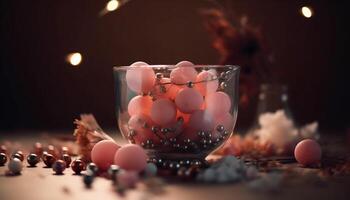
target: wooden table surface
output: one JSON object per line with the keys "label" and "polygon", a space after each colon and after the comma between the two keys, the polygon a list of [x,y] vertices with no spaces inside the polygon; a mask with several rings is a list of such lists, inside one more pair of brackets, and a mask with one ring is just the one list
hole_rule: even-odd
{"label": "wooden table surface", "polygon": [[[152,199],[185,200],[205,200],[213,199],[217,200],[248,199],[306,199],[304,200],[316,199],[320,200],[325,199],[350,199],[350,177],[333,177],[329,179],[322,184],[316,184],[308,179],[306,174],[313,174],[318,173],[318,169],[309,169],[301,168],[295,165],[295,169],[300,171],[300,177],[292,178],[283,182],[279,190],[272,192],[260,192],[250,189],[245,182],[234,184],[209,184],[187,183],[185,182],[165,183],[163,187],[163,192],[159,193],[150,192],[140,185],[136,189],[128,190],[124,196],[120,196],[115,192],[110,180],[103,178],[96,178],[91,189],[85,188],[81,176],[73,175],[72,169],[66,169],[63,175],[55,175],[52,169],[44,168],[43,163],[39,163],[37,167],[33,168],[24,167],[21,175],[15,176],[6,176],[7,166],[0,167],[0,200],[19,200],[23,199],[34,200],[71,200],[82,199],[86,200],[99,199],[126,199],[135,200],[139,199],[144,200]],[[36,134],[16,135],[10,135],[0,134],[0,142],[9,141],[16,146],[19,145],[23,148],[29,148],[35,141],[44,142],[48,137],[40,137]]]}

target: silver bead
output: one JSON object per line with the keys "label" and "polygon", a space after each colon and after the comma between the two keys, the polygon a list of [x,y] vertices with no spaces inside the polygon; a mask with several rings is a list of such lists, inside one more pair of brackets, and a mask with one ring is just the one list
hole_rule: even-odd
{"label": "silver bead", "polygon": [[163,78],[163,74],[161,73],[156,73],[156,78],[159,79]]}
{"label": "silver bead", "polygon": [[175,138],[170,138],[169,140],[170,142],[174,143],[178,140]]}
{"label": "silver bead", "polygon": [[192,81],[188,81],[186,85],[188,86],[186,87],[193,88],[194,84]]}
{"label": "silver bead", "polygon": [[225,136],[227,136],[229,134],[227,130],[224,130],[222,134]]}
{"label": "silver bead", "polygon": [[190,139],[186,139],[185,138],[184,143],[191,143],[191,140]]}
{"label": "silver bead", "polygon": [[152,126],[151,129],[153,133],[157,133],[159,130],[159,128],[154,126]]}
{"label": "silver bead", "polygon": [[220,124],[220,126],[219,124],[216,128],[217,131],[221,132],[225,130],[223,125]]}
{"label": "silver bead", "polygon": [[220,78],[225,79],[227,78],[226,74],[227,73],[223,72],[221,73],[220,74]]}
{"label": "silver bead", "polygon": [[161,130],[161,133],[168,133],[169,132],[168,128],[161,128],[160,132]]}
{"label": "silver bead", "polygon": [[223,81],[220,85],[221,90],[222,89],[225,89],[227,86],[228,85],[224,82]]}
{"label": "silver bead", "polygon": [[199,137],[205,137],[205,131],[200,131],[197,133]]}

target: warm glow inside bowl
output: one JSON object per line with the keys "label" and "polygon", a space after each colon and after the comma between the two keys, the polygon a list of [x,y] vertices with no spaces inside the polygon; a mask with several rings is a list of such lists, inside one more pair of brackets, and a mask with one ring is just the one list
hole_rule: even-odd
{"label": "warm glow inside bowl", "polygon": [[150,157],[165,160],[184,160],[203,159],[210,153],[219,147],[230,137],[233,132],[237,117],[238,95],[239,67],[230,65],[182,65],[148,65],[140,62],[131,66],[114,67],[116,99],[116,109],[119,128],[121,133],[129,142],[141,145],[147,152]]}

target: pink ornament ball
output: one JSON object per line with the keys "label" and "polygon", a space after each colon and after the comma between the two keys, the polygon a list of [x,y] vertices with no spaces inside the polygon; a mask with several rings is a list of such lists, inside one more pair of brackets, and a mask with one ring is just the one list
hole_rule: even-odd
{"label": "pink ornament ball", "polygon": [[136,184],[139,179],[138,173],[134,171],[127,171],[123,170],[117,174],[117,183],[121,185],[122,187],[127,188],[134,188]]}
{"label": "pink ornament ball", "polygon": [[196,81],[197,74],[198,74],[195,68],[191,66],[195,65],[194,64],[188,61],[183,61],[175,65],[178,67],[171,71],[170,76],[171,82],[177,84],[185,84],[189,82],[189,81],[194,82]]}
{"label": "pink ornament ball", "polygon": [[131,130],[128,137],[129,140],[133,140],[136,144],[140,144],[144,143],[148,140],[151,140],[154,144],[158,144],[160,141],[158,137],[151,131],[151,128],[154,124],[151,119],[147,116],[142,114],[136,114],[138,115],[134,115],[129,119],[128,124],[128,128]]}
{"label": "pink ornament ball", "polygon": [[179,91],[175,99],[175,103],[178,109],[182,112],[188,114],[200,109],[203,103],[203,98],[202,96],[196,89],[192,88],[184,88]]}
{"label": "pink ornament ball", "polygon": [[128,105],[128,112],[130,116],[138,114],[144,114],[149,116],[150,115],[150,111],[153,103],[152,99],[150,96],[146,96],[138,95],[131,99]]}
{"label": "pink ornament ball", "polygon": [[[155,86],[154,96],[157,98],[167,98],[173,100],[175,99],[177,93],[180,89],[180,87],[176,85],[172,84],[170,78],[163,78],[159,80],[160,85]],[[165,91],[162,91],[162,86],[164,90],[165,88]]]}
{"label": "pink ornament ball", "polygon": [[115,153],[114,160],[114,164],[118,165],[119,166],[123,169],[133,171],[139,172],[144,170],[147,164],[147,157],[146,153],[144,149],[138,145],[132,144],[128,144],[123,146]]}
{"label": "pink ornament ball", "polygon": [[107,140],[102,140],[94,145],[93,149],[92,147],[91,156],[92,162],[96,164],[100,170],[105,171],[114,163],[114,156],[116,152],[116,151],[121,147],[114,142],[115,141]]}
{"label": "pink ornament ball", "polygon": [[200,92],[202,96],[205,96],[209,94],[213,93],[217,90],[219,85],[219,82],[216,78],[215,80],[215,75],[208,71],[201,71],[203,72],[199,73],[196,79],[196,81],[195,88]]}
{"label": "pink ornament ball", "polygon": [[141,62],[136,62],[129,67],[126,73],[126,79],[128,87],[133,91],[137,93],[147,93],[151,91],[152,90],[155,83],[155,74],[153,70],[147,63]]}
{"label": "pink ornament ball", "polygon": [[177,113],[175,105],[173,102],[167,99],[159,99],[155,101],[154,100],[151,110],[151,119],[157,124],[163,126],[165,126],[175,121],[176,115]]}
{"label": "pink ornament ball", "polygon": [[197,110],[190,116],[189,123],[189,128],[194,130],[195,131],[212,131],[214,127],[214,119],[212,114],[206,110]]}
{"label": "pink ornament ball", "polygon": [[305,139],[298,143],[295,148],[294,153],[295,158],[300,164],[305,166],[317,164],[320,162],[321,158],[321,154],[322,154],[320,146],[317,142],[311,139]]}
{"label": "pink ornament ball", "polygon": [[216,117],[229,112],[231,107],[231,101],[229,96],[225,93],[220,91],[221,92],[216,92],[209,95],[205,98],[206,109],[210,112]]}

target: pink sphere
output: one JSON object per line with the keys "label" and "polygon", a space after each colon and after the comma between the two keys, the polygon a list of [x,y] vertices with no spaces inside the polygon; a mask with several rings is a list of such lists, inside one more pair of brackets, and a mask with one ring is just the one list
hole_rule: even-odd
{"label": "pink sphere", "polygon": [[213,79],[215,78],[215,75],[208,71],[201,71],[203,72],[199,73],[196,79],[196,81],[195,88],[200,92],[202,96],[205,96],[209,94],[213,93],[217,90],[219,83],[217,79]]}
{"label": "pink sphere", "polygon": [[196,69],[193,67],[193,63],[187,61],[183,61],[175,65],[178,67],[171,71],[170,76],[171,82],[177,84],[185,84],[190,81],[193,82],[195,82],[196,81],[197,73]]}
{"label": "pink sphere", "polygon": [[[161,85],[157,85],[155,88],[154,92],[154,96],[157,98],[167,98],[172,100],[175,99],[177,93],[180,89],[180,87],[176,85],[172,84],[168,84],[171,83],[171,82],[169,78],[163,78],[159,81]],[[164,87],[165,91],[162,91],[162,87]],[[167,84],[164,84],[165,83]]]}
{"label": "pink sphere", "polygon": [[177,107],[181,112],[186,113],[188,114],[200,109],[203,103],[203,98],[202,96],[196,89],[192,88],[184,88],[179,91],[175,99],[175,103]]}
{"label": "pink sphere", "polygon": [[212,114],[206,110],[197,110],[190,116],[189,123],[189,128],[194,130],[195,131],[212,131],[214,127],[214,119]]}
{"label": "pink sphere", "polygon": [[114,156],[116,152],[116,151],[121,147],[114,142],[115,141],[107,140],[102,140],[94,145],[91,152],[91,156],[92,162],[93,162],[97,165],[100,170],[105,171],[114,163]]}
{"label": "pink sphere", "polygon": [[220,91],[221,92],[216,92],[211,94],[207,96],[205,100],[206,108],[209,112],[212,112],[214,116],[219,116],[230,111],[231,105],[231,101],[229,96],[225,93]]}
{"label": "pink sphere", "polygon": [[154,124],[151,119],[147,116],[142,114],[136,114],[138,115],[134,115],[129,119],[128,123],[128,127],[131,131],[132,129],[132,135],[130,132],[128,137],[129,140],[134,140],[135,144],[140,144],[144,143],[148,140],[151,140],[154,144],[158,144],[160,141],[158,137],[151,131],[151,128]]}
{"label": "pink sphere", "polygon": [[153,105],[151,109],[151,119],[156,123],[163,126],[167,125],[170,123],[174,122],[176,117],[176,109],[175,104],[171,101],[167,99],[159,99],[155,101],[154,101]]}
{"label": "pink sphere", "polygon": [[153,102],[151,97],[150,96],[146,96],[138,95],[131,99],[128,105],[128,112],[130,116],[138,114],[144,114],[149,116],[152,105]]}
{"label": "pink sphere", "polygon": [[149,64],[142,62],[136,62],[129,67],[126,73],[126,79],[128,87],[132,90],[137,93],[142,93],[140,92],[146,93],[150,92],[152,90],[155,83],[155,74],[152,68],[147,65]]}
{"label": "pink sphere", "polygon": [[123,169],[128,170],[139,172],[144,170],[147,164],[147,157],[146,153],[143,148],[138,145],[132,144],[128,144],[123,146],[115,153],[114,160],[114,164],[118,165],[119,166]]}
{"label": "pink sphere", "polygon": [[306,139],[304,140],[303,140],[296,145],[294,152],[295,159],[301,164],[305,166],[310,165],[317,164],[320,162],[321,158],[321,149],[319,144],[315,141],[311,139]]}
{"label": "pink sphere", "polygon": [[117,183],[126,188],[131,188],[135,187],[136,184],[139,179],[138,174],[137,172],[133,171],[122,171],[117,174]]}

